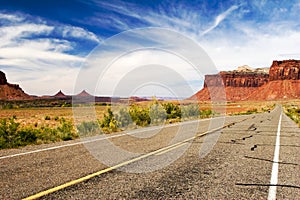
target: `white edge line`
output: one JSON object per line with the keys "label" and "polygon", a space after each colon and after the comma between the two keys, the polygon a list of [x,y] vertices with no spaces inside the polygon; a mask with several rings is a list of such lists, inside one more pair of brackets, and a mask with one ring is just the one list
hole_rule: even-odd
{"label": "white edge line", "polygon": [[[154,130],[163,128],[175,126],[179,126],[183,124],[195,123],[196,122],[205,121],[213,119],[219,118],[221,117],[217,117],[215,118],[211,118],[196,120],[189,121],[183,122],[176,124],[169,124],[162,126],[156,127],[152,127],[144,128],[139,130],[135,130],[127,132],[125,131],[124,133],[107,137],[103,137],[96,139],[88,140],[74,143],[70,144],[63,145],[57,146],[41,149],[31,151],[20,153],[9,155],[4,156],[0,157],[0,160],[3,159],[15,157],[20,156],[37,153],[45,151],[53,150],[62,148],[67,147],[83,144],[99,141],[112,138],[121,137],[126,135],[130,135],[146,131]],[[225,116],[220,116],[223,117],[227,117]]]}
{"label": "white edge line", "polygon": [[281,119],[282,121],[282,111],[281,111],[279,119],[277,132],[275,148],[274,152],[274,156],[273,161],[272,170],[270,184],[268,196],[268,200],[276,200],[276,196],[277,186],[276,186],[278,182],[278,177],[279,159],[280,141]]}

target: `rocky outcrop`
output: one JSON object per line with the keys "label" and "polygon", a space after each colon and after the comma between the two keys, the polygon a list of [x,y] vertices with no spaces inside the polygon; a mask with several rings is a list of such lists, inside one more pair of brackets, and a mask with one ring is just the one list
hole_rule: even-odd
{"label": "rocky outcrop", "polygon": [[269,75],[269,83],[259,88],[253,92],[250,96],[245,99],[248,100],[277,100],[296,99],[300,99],[300,60],[285,60],[281,61],[273,61],[273,62],[270,68]]}
{"label": "rocky outcrop", "polygon": [[270,69],[266,68],[253,69],[247,66],[240,67],[236,70],[227,72],[222,72],[212,75],[206,75],[203,89],[198,92],[189,99],[208,101],[216,99],[223,99],[219,96],[223,95],[227,101],[256,100],[269,100],[292,99],[296,99],[300,97],[300,60],[284,60],[282,61],[273,61]]}
{"label": "rocky outcrop", "polygon": [[66,98],[67,97],[60,89],[59,92],[58,92],[52,97],[61,98]]}
{"label": "rocky outcrop", "polygon": [[7,81],[5,73],[4,74],[1,70],[0,72],[0,85],[6,85],[7,83]]}
{"label": "rocky outcrop", "polygon": [[11,84],[7,82],[6,75],[1,70],[0,73],[0,100],[26,100],[34,98],[24,92],[20,87],[18,84]]}
{"label": "rocky outcrop", "polygon": [[285,60],[281,61],[273,61],[269,74],[270,74],[270,81],[281,80],[300,80],[300,60]]}
{"label": "rocky outcrop", "polygon": [[[265,73],[245,72],[240,72],[234,71],[232,72],[221,72],[217,75],[206,75],[205,78],[205,82],[204,87],[220,86],[223,85],[226,87],[232,86],[230,87],[259,87],[267,83],[269,79],[269,75]],[[217,76],[221,76],[221,79],[217,78]]]}
{"label": "rocky outcrop", "polygon": [[211,100],[215,101],[219,100],[236,101],[243,100],[253,93],[257,88],[262,86],[268,83],[269,79],[269,74],[265,72],[265,68],[264,70],[258,69],[260,70],[253,69],[247,66],[248,67],[239,67],[238,70],[230,71],[223,71],[217,74],[209,75],[205,75],[204,88],[194,95],[190,99],[206,101]]}

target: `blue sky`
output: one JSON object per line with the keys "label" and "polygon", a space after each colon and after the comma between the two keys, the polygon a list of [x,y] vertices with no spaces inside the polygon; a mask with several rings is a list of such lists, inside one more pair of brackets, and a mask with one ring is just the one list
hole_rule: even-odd
{"label": "blue sky", "polygon": [[[273,1],[263,0],[259,1],[255,0],[251,1],[233,0],[222,1],[206,0],[202,1],[144,0],[134,1],[74,0],[66,0],[62,1],[54,0],[0,0],[0,69],[6,73],[10,82],[19,83],[26,92],[37,95],[54,94],[60,89],[67,93],[72,94],[78,73],[82,64],[93,49],[109,38],[124,31],[137,28],[156,27],[166,28],[179,32],[196,41],[208,54],[219,70],[232,70],[241,65],[248,65],[252,67],[270,67],[272,60],[295,59],[300,59],[300,0],[294,0]],[[195,92],[202,87],[195,77],[189,80]]]}

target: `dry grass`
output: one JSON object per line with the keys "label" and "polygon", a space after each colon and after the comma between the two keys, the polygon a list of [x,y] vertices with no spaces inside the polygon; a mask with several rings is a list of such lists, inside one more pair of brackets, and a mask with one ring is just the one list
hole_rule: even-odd
{"label": "dry grass", "polygon": [[[16,122],[22,123],[21,124],[21,126],[26,126],[30,125],[35,126],[41,126],[46,125],[50,127],[54,127],[58,125],[59,124],[58,120],[54,119],[60,118],[64,118],[69,121],[73,121],[73,112],[72,108],[68,107],[53,107],[51,108],[33,108],[11,109],[1,109],[0,112],[0,119],[15,117],[17,118]],[[103,115],[106,111],[107,110],[106,106],[96,106],[95,108],[96,112],[96,116],[98,119],[102,119]],[[86,113],[82,112],[80,116],[82,119],[82,121],[89,121],[90,116],[90,113]],[[50,120],[46,120],[45,118],[46,116],[50,116]]]}
{"label": "dry grass", "polygon": [[284,109],[284,111],[287,115],[288,116],[297,123],[300,128],[300,100],[295,100],[297,101],[286,102],[283,107]]}
{"label": "dry grass", "polygon": [[[0,109],[0,119],[13,117],[14,115],[17,119],[17,122],[20,122],[22,126],[33,125],[37,124],[39,126],[46,125],[50,127],[54,127],[57,126],[58,122],[55,118],[64,118],[68,120],[74,121],[74,117],[72,108],[68,107],[54,107],[50,108],[33,108],[11,109]],[[300,100],[291,100],[287,101],[281,101],[247,102],[244,101],[240,102],[228,102],[225,104],[215,104],[213,105],[209,102],[200,102],[199,105],[201,110],[212,110],[222,114],[232,115],[240,113],[244,113],[250,110],[257,109],[257,112],[264,112],[265,110],[272,109],[275,104],[279,104],[292,106],[296,106],[300,107]],[[89,121],[94,120],[95,116],[91,116],[91,107],[84,108],[84,107],[77,110],[80,114],[76,114],[80,121]],[[103,114],[107,112],[107,106],[95,106],[95,108],[96,118],[100,120],[103,118]],[[149,101],[147,102],[139,102],[138,104],[146,107],[153,102]],[[180,102],[176,101],[172,101],[170,102],[184,105],[192,102],[184,101]],[[50,117],[50,120],[45,120],[46,115]]]}

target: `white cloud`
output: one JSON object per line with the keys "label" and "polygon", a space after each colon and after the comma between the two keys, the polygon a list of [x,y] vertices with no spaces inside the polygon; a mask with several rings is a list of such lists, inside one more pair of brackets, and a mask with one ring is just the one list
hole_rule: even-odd
{"label": "white cloud", "polygon": [[[138,7],[134,4],[127,2],[118,1],[118,3],[113,3],[105,1],[93,1],[93,6],[97,6],[108,10],[117,13],[122,14],[120,15],[110,14],[108,19],[100,17],[93,17],[85,23],[95,23],[99,26],[107,27],[112,28],[123,31],[135,28],[148,27],[154,27],[171,28],[175,30],[187,33],[191,30],[197,32],[202,29],[202,25],[199,20],[199,14],[194,12],[189,11],[177,6],[175,7],[176,4],[172,3],[168,4],[168,11],[163,7],[160,8],[159,13],[152,10],[144,10]],[[173,13],[180,8],[179,14]],[[135,23],[130,22],[133,17],[135,19]],[[122,17],[123,14],[127,17]]]}
{"label": "white cloud", "polygon": [[[294,59],[299,58],[299,53],[297,56],[297,52],[299,52],[299,45],[296,41],[300,41],[300,32],[289,30],[280,34],[269,34],[261,33],[257,32],[249,38],[246,41],[242,39],[237,37],[233,40],[231,36],[216,38],[209,41],[201,41],[204,48],[220,70],[230,70],[234,69],[238,66],[246,64],[252,67],[270,67],[273,60]],[[256,29],[249,28],[249,32],[255,32]]]}
{"label": "white cloud", "polygon": [[[6,20],[0,28],[0,68],[7,73],[8,80],[14,83],[20,83],[24,90],[29,93],[39,95],[48,94],[52,94],[58,90],[63,89],[71,94],[73,90],[73,82],[75,81],[79,66],[86,58],[68,53],[76,47],[74,40],[69,41],[70,38],[79,38],[83,40],[89,40],[98,43],[100,40],[96,35],[82,28],[68,25],[58,24],[51,24],[41,19],[28,18],[19,14],[6,14],[0,13],[0,20]],[[56,38],[53,37],[53,33],[55,33]]]}
{"label": "white cloud", "polygon": [[11,22],[19,22],[24,20],[24,18],[19,16],[10,14],[0,13],[0,21],[4,21],[3,20]]}
{"label": "white cloud", "polygon": [[39,59],[50,60],[55,61],[56,60],[73,61],[83,61],[84,59],[79,57],[67,54],[57,52],[53,51],[41,51],[41,49],[36,48],[32,48],[24,46],[18,46],[20,47],[0,48],[0,55],[8,59],[12,58],[29,59]]}
{"label": "white cloud", "polygon": [[[194,80],[203,80],[203,74],[188,62],[177,55],[170,52],[154,49],[143,49],[131,52],[120,57],[103,58],[101,54],[96,54],[92,56],[96,59],[89,60],[90,64],[88,69],[81,73],[82,84],[76,83],[79,84],[75,93],[83,89],[87,89],[92,93],[99,95],[129,96],[136,95],[135,90],[143,85],[152,86],[159,84],[164,87],[158,87],[155,93],[147,95],[156,95],[161,94],[166,90],[177,92],[178,97],[186,97],[190,96],[199,89],[199,85],[194,85]],[[115,60],[104,71],[102,64],[107,62],[107,60]],[[147,86],[139,91],[139,94],[145,94],[151,91],[147,91]],[[186,89],[175,91],[179,86]],[[103,70],[104,73],[98,74]],[[85,77],[89,77],[88,81]]]}
{"label": "white cloud", "polygon": [[202,36],[208,33],[214,29],[229,15],[230,15],[230,13],[239,8],[237,7],[239,6],[234,5],[232,6],[224,12],[219,15],[216,17],[213,25],[201,33],[201,37]]}
{"label": "white cloud", "polygon": [[95,34],[80,27],[68,26],[63,26],[56,29],[61,29],[62,35],[63,37],[67,38],[71,37],[78,38],[86,39],[98,42],[99,44],[100,40]]}
{"label": "white cloud", "polygon": [[[160,94],[168,88],[175,91],[178,87],[178,97],[187,97],[193,95],[201,86],[201,81],[207,72],[216,72],[211,62],[201,48],[192,40],[183,36],[180,33],[166,29],[158,28],[146,28],[125,32],[104,42],[99,48],[94,50],[88,60],[86,68],[81,72],[75,89],[75,93],[85,89],[92,93],[99,95],[105,95],[128,96],[134,95],[135,89],[143,85],[145,87],[140,94],[145,94],[148,87],[144,84],[153,83],[162,83],[163,87],[157,88],[155,92]],[[158,95],[148,90],[148,96]],[[161,71],[156,67],[160,65]],[[100,87],[95,89],[96,85]]]}
{"label": "white cloud", "polygon": [[19,41],[19,40],[29,36],[35,35],[44,34],[48,35],[53,29],[53,27],[42,24],[38,24],[26,23],[25,24],[21,24],[9,26],[4,26],[0,27],[0,47],[11,46],[12,46],[16,45]]}

